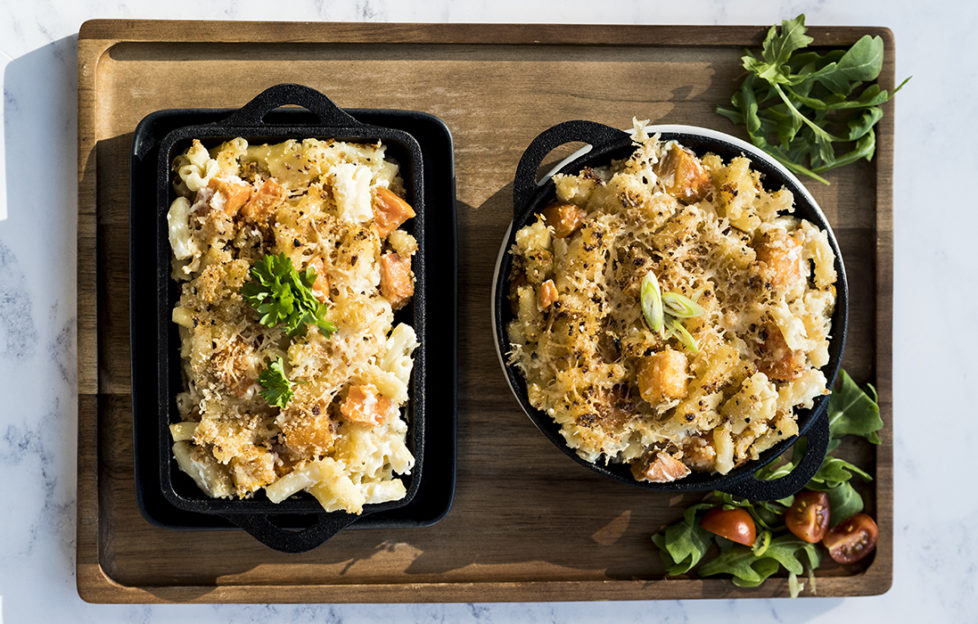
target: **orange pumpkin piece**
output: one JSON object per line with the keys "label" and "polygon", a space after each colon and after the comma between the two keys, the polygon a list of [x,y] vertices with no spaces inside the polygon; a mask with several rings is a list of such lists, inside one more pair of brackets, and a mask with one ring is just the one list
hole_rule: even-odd
{"label": "orange pumpkin piece", "polygon": [[253,189],[248,183],[242,181],[238,182],[216,178],[211,178],[207,185],[216,193],[220,193],[224,198],[223,210],[229,216],[234,216],[250,199]]}
{"label": "orange pumpkin piece", "polygon": [[385,238],[407,220],[416,216],[415,210],[405,200],[389,189],[384,187],[376,187],[372,204],[375,222],[381,239]]}
{"label": "orange pumpkin piece", "polygon": [[280,425],[284,440],[284,444],[295,457],[303,459],[316,458],[326,453],[332,448],[335,438],[333,430],[333,425],[325,406],[317,405],[309,414],[287,409],[280,418],[275,421]]}
{"label": "orange pumpkin piece", "polygon": [[758,351],[759,359],[757,363],[758,369],[767,375],[772,381],[783,382],[792,381],[800,377],[805,368],[805,354],[800,351],[793,351],[787,344],[779,327],[772,322],[763,327],[760,333],[760,337],[763,341]]}
{"label": "orange pumpkin piece", "polygon": [[242,207],[241,213],[245,220],[255,223],[263,221],[270,217],[275,209],[286,197],[286,189],[277,182],[271,179],[267,179],[249,201]]}
{"label": "orange pumpkin piece", "polygon": [[309,262],[307,266],[312,267],[316,272],[317,278],[312,287],[313,296],[322,303],[326,303],[328,299],[330,286],[324,263],[322,258],[317,257]]}
{"label": "orange pumpkin piece", "polygon": [[663,183],[666,193],[682,201],[689,203],[700,201],[708,194],[712,186],[710,177],[697,156],[690,151],[673,143],[671,150],[654,167],[654,171]]}
{"label": "orange pumpkin piece", "polygon": [[547,310],[553,303],[557,301],[559,294],[553,280],[546,280],[539,288],[538,293],[540,310]]}
{"label": "orange pumpkin piece", "polygon": [[351,387],[345,400],[340,407],[341,414],[349,421],[372,426],[376,426],[382,423],[386,413],[390,407],[390,400],[380,394],[376,387],[372,384],[356,385]]}
{"label": "orange pumpkin piece", "polygon": [[687,394],[687,358],[685,354],[667,347],[665,350],[643,358],[638,371],[637,380],[640,393],[643,399],[654,406],[670,399],[681,399]]}
{"label": "orange pumpkin piece", "polygon": [[585,210],[580,207],[573,204],[554,201],[547,205],[542,212],[547,226],[553,229],[553,235],[557,238],[565,238],[571,235],[581,227],[587,214]]}
{"label": "orange pumpkin piece", "polygon": [[391,252],[380,256],[380,283],[382,295],[391,303],[394,310],[404,306],[413,295],[414,289],[413,277],[411,269],[411,261],[410,257],[405,258],[396,253]]}
{"label": "orange pumpkin piece", "polygon": [[757,260],[765,264],[762,273],[771,283],[776,288],[790,288],[798,284],[805,279],[802,246],[792,237],[783,231],[775,230],[763,234],[755,247]]}

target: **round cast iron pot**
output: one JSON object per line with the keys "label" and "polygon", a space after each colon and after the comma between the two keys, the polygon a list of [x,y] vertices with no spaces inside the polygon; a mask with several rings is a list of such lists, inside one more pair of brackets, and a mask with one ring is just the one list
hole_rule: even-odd
{"label": "round cast iron pot", "polygon": [[[805,486],[821,465],[830,442],[827,411],[828,395],[817,397],[811,409],[796,409],[799,428],[798,435],[780,442],[760,455],[759,459],[746,463],[725,475],[695,472],[684,478],[670,483],[639,482],[634,479],[627,464],[611,463],[605,465],[587,462],[566,444],[555,421],[547,414],[529,404],[525,379],[516,367],[507,363],[505,356],[510,347],[505,328],[513,318],[507,297],[512,258],[508,251],[515,242],[515,233],[530,222],[555,196],[555,186],[551,179],[555,173],[577,174],[585,166],[598,167],[627,156],[635,150],[630,135],[620,130],[590,121],[567,121],[546,130],[533,140],[521,158],[514,181],[514,211],[513,220],[499,250],[493,281],[492,321],[498,358],[513,393],[531,421],[566,455],[583,466],[611,479],[649,490],[672,492],[718,490],[753,500],[773,500],[792,495]],[[752,160],[752,168],[761,172],[764,187],[773,190],[785,187],[794,194],[795,216],[808,220],[827,233],[829,243],[835,255],[836,298],[829,349],[829,362],[822,368],[831,389],[839,368],[846,339],[848,292],[841,252],[828,221],[812,196],[800,181],[781,164],[756,147],[737,138],[706,128],[678,125],[661,125],[649,127],[649,134],[659,133],[662,140],[676,140],[701,156],[708,152],[720,155],[725,161],[743,155]],[[791,474],[767,482],[754,477],[756,471],[774,460],[803,437],[808,439],[804,455]],[[536,178],[538,169],[545,157],[554,149],[569,142],[582,142],[589,145],[564,160],[539,183]]]}

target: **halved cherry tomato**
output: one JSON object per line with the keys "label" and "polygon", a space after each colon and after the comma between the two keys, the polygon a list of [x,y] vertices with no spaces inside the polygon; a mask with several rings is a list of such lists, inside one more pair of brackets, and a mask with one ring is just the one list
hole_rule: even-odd
{"label": "halved cherry tomato", "polygon": [[878,537],[878,526],[871,517],[862,513],[858,513],[838,524],[827,532],[823,540],[823,544],[829,551],[830,556],[834,561],[844,564],[854,563],[863,559],[875,549]]}
{"label": "halved cherry tomato", "polygon": [[822,540],[828,528],[830,513],[829,497],[825,492],[805,491],[795,496],[793,503],[786,513],[785,520],[786,527],[796,536],[809,543],[816,543]]}
{"label": "halved cherry tomato", "polygon": [[717,508],[706,513],[701,522],[701,527],[705,530],[735,542],[748,546],[752,546],[756,538],[756,527],[753,519],[747,511],[739,508],[728,510]]}

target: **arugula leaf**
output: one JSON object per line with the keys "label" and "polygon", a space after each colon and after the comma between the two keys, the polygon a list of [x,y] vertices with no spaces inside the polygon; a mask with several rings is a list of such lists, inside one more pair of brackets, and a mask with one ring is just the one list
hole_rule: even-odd
{"label": "arugula leaf", "polygon": [[863,36],[847,50],[833,50],[823,53],[806,49],[813,41],[807,34],[803,14],[769,29],[763,43],[760,58],[748,50],[742,58],[742,66],[749,72],[731,99],[731,107],[717,106],[716,112],[736,124],[743,124],[751,141],[794,172],[828,184],[820,173],[864,159],[871,160],[875,152],[876,138],[873,129],[882,116],[880,105],[888,101],[905,84],[906,79],[890,94],[875,83],[882,69],[884,46],[881,37]]}
{"label": "arugula leaf", "polygon": [[823,70],[820,75],[814,78],[833,93],[845,96],[851,93],[853,86],[863,82],[873,81],[877,79],[881,71],[883,63],[883,41],[879,36],[873,37],[865,35],[856,42],[834,65],[830,71]]}
{"label": "arugula leaf", "polygon": [[851,479],[854,474],[859,476],[868,481],[873,479],[870,475],[851,463],[840,458],[831,456],[827,456],[818,470],[811,480],[812,483],[831,488],[839,484],[847,482]]}
{"label": "arugula leaf", "polygon": [[660,555],[669,575],[675,575],[684,574],[697,565],[711,546],[711,534],[700,527],[697,513],[715,507],[713,504],[698,504],[687,508],[684,512],[682,520],[667,527],[662,534],[653,535],[652,540],[660,550]]}
{"label": "arugula leaf", "polygon": [[285,374],[283,358],[279,356],[276,360],[271,362],[259,375],[259,382],[262,387],[260,393],[269,405],[284,409],[294,396],[294,383],[289,380]]}
{"label": "arugula leaf", "polygon": [[844,482],[825,490],[829,497],[830,509],[830,525],[834,526],[853,515],[862,511],[864,507],[864,503],[862,497],[853,487],[849,482]]}
{"label": "arugula leaf", "polygon": [[784,20],[779,34],[775,25],[770,28],[763,43],[762,52],[763,61],[757,59],[748,51],[742,59],[744,68],[773,84],[789,81],[783,67],[788,61],[791,55],[796,50],[807,46],[814,40],[805,34],[804,14],[792,20]]}
{"label": "arugula leaf", "polygon": [[259,315],[259,322],[268,327],[281,326],[289,337],[306,334],[307,325],[314,324],[327,339],[337,329],[326,318],[328,307],[316,299],[311,289],[317,278],[316,270],[309,266],[301,273],[296,271],[289,257],[281,252],[278,256],[266,254],[250,268],[251,281],[243,285],[241,293],[245,300],[255,308]]}
{"label": "arugula leaf", "polygon": [[877,393],[872,385],[867,384],[868,392],[862,391],[845,371],[841,370],[834,390],[828,402],[828,415],[831,439],[837,440],[846,435],[856,435],[864,438],[874,444],[880,444],[881,441],[877,432],[883,425],[879,410]]}
{"label": "arugula leaf", "polygon": [[796,574],[803,574],[805,566],[802,557],[813,567],[818,567],[820,560],[820,555],[816,545],[799,539],[792,535],[784,535],[772,541],[771,546],[765,554],[765,556],[776,560],[787,570]]}
{"label": "arugula leaf", "polygon": [[782,20],[781,33],[776,33],[776,27],[772,26],[768,32],[763,47],[763,56],[769,63],[780,66],[787,63],[792,53],[796,50],[806,47],[812,43],[813,39],[805,34],[806,30],[804,22],[806,16],[802,14],[792,20]]}
{"label": "arugula leaf", "polygon": [[742,587],[755,587],[782,568],[796,575],[804,573],[805,565],[802,558],[812,567],[817,567],[821,559],[815,544],[805,542],[791,535],[783,535],[773,539],[761,555],[757,555],[752,548],[739,545],[731,545],[715,558],[703,564],[698,570],[699,576],[710,576],[718,574],[731,574],[735,585]]}
{"label": "arugula leaf", "polygon": [[857,140],[870,133],[873,132],[873,128],[883,116],[882,108],[875,106],[867,109],[855,116],[849,119],[847,123],[848,129],[847,139],[851,141]]}

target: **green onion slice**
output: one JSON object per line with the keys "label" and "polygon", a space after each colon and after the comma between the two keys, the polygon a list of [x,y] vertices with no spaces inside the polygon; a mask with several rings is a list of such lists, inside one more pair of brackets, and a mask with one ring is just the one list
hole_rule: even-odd
{"label": "green onion slice", "polygon": [[704,308],[693,300],[681,294],[673,292],[667,292],[662,295],[662,300],[665,312],[671,316],[677,318],[692,318],[704,314]]}
{"label": "green onion slice", "polygon": [[644,277],[641,284],[641,304],[644,317],[647,324],[652,331],[663,335],[664,321],[664,313],[662,297],[657,279],[653,271],[649,271]]}
{"label": "green onion slice", "polygon": [[768,549],[770,545],[772,537],[771,531],[763,530],[756,540],[752,548],[754,556],[759,557],[763,555]]}
{"label": "green onion slice", "polygon": [[699,352],[698,346],[695,340],[679,319],[672,319],[669,323],[668,327],[670,336],[675,336],[684,347],[694,354]]}

